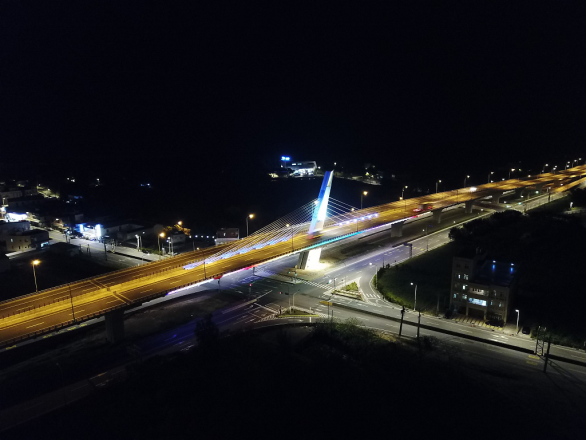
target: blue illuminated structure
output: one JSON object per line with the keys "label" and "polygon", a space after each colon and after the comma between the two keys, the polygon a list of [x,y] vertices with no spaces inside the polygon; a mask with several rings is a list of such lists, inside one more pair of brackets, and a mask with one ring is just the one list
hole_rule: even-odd
{"label": "blue illuminated structure", "polygon": [[317,201],[316,207],[314,211],[308,232],[309,235],[317,231],[322,231],[326,217],[333,176],[333,171],[325,171],[324,177]]}

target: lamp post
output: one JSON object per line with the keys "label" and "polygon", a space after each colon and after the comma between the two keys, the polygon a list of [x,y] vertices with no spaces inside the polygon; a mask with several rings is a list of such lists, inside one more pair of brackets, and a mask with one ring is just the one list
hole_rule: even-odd
{"label": "lamp post", "polygon": [[367,191],[363,191],[361,195],[361,210],[363,207],[363,197],[367,195],[368,193]]}
{"label": "lamp post", "polygon": [[438,184],[441,183],[441,180],[437,180],[439,181],[436,181],[436,193],[438,193]]}
{"label": "lamp post", "polygon": [[72,311],[72,314],[74,322],[75,322],[75,315],[74,311],[73,300],[71,288],[71,284],[69,282],[68,286],[69,286],[70,299]]}
{"label": "lamp post", "polygon": [[516,334],[518,334],[519,321],[519,317],[520,313],[518,309],[515,310],[515,311],[517,314],[517,319],[516,330]]}
{"label": "lamp post", "polygon": [[38,292],[37,281],[36,277],[35,266],[39,264],[41,262],[38,260],[34,260],[32,263],[34,279],[35,283],[35,291]]}
{"label": "lamp post", "polygon": [[249,214],[246,218],[246,222],[247,236],[248,238],[249,230],[248,225],[248,221],[249,219],[253,219],[254,218],[254,214]]}
{"label": "lamp post", "polygon": [[404,198],[404,192],[406,188],[407,190],[408,186],[404,186],[404,188],[402,190],[401,200],[405,199]]}
{"label": "lamp post", "polygon": [[[141,247],[140,242],[141,244],[141,236],[137,235],[134,236],[137,238],[137,251],[141,252],[140,251]],[[143,259],[142,256],[142,252],[140,256],[141,260],[141,264]]]}
{"label": "lamp post", "polygon": [[415,295],[414,298],[415,298],[414,305],[414,309],[412,310],[416,311],[416,307],[417,293],[417,284],[412,283],[410,284],[415,286],[414,295]]}
{"label": "lamp post", "polygon": [[[291,237],[292,249],[292,253],[294,250],[294,232],[292,228],[291,231]],[[289,228],[290,228],[290,224],[286,224],[286,227]]]}
{"label": "lamp post", "polygon": [[492,175],[495,173],[491,171],[488,176],[488,182],[486,183],[491,183],[491,175]]}
{"label": "lamp post", "polygon": [[466,187],[467,181],[467,179],[471,178],[469,177],[471,176],[467,175],[464,180],[464,187]]}
{"label": "lamp post", "polygon": [[[378,288],[378,283],[377,268],[378,267],[374,266],[375,270],[374,276],[375,282],[375,288],[379,289]],[[373,266],[371,261],[369,264],[371,266]]]}
{"label": "lamp post", "polygon": [[545,164],[545,165],[542,170],[542,174],[545,173],[545,170],[548,165],[549,164]]}
{"label": "lamp post", "polygon": [[509,171],[509,176],[508,177],[510,180],[511,176],[511,172],[514,172],[515,170],[516,169],[512,169]]}
{"label": "lamp post", "polygon": [[161,251],[160,242],[160,238],[164,238],[165,236],[165,235],[162,231],[157,237],[158,241],[159,259],[160,261],[161,257]]}

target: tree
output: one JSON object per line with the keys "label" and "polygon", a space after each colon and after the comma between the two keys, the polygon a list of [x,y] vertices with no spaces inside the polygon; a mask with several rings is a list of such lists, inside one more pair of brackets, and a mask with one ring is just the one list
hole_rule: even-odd
{"label": "tree", "polygon": [[448,236],[451,241],[462,241],[465,235],[465,234],[460,227],[455,227],[451,228]]}
{"label": "tree", "polygon": [[208,314],[197,322],[194,332],[197,340],[200,347],[208,347],[214,344],[217,340],[219,336],[219,330],[215,323],[213,322],[212,318],[212,314]]}

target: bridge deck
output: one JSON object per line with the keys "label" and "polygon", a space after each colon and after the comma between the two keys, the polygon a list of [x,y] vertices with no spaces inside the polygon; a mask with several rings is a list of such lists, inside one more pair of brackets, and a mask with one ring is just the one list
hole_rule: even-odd
{"label": "bridge deck", "polygon": [[74,317],[78,321],[102,315],[113,309],[136,305],[182,287],[201,282],[216,276],[253,266],[284,255],[317,246],[361,232],[415,216],[413,210],[423,203],[432,204],[434,210],[524,187],[548,184],[553,192],[565,191],[586,181],[586,165],[555,174],[547,173],[523,180],[509,180],[418,197],[355,211],[357,219],[377,212],[378,216],[342,225],[326,224],[320,235],[313,238],[302,232],[291,239],[206,264],[202,264],[185,271],[184,266],[219,252],[217,247],[191,252],[157,262],[152,262],[139,267],[126,269],[17,298],[0,303],[0,346],[10,345],[16,341],[52,330],[57,327],[71,324]]}

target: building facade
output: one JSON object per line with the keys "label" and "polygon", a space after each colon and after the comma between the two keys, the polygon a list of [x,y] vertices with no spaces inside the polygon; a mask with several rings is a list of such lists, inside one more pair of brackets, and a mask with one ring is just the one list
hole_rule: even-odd
{"label": "building facade", "polygon": [[27,231],[0,235],[0,251],[8,253],[38,249],[49,245],[49,236],[47,231],[38,229],[34,229]]}
{"label": "building facade", "polygon": [[452,281],[450,299],[450,310],[471,317],[503,323],[507,321],[510,311],[510,306],[516,275],[516,268],[514,263],[491,260],[480,254],[469,254],[454,257],[452,271]]}
{"label": "building facade", "polygon": [[239,228],[221,228],[216,232],[215,239],[215,244],[217,245],[231,242],[239,240]]}

